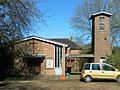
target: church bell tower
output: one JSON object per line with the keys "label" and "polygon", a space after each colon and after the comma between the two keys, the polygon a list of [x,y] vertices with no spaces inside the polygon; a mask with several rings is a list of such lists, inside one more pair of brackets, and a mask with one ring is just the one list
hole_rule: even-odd
{"label": "church bell tower", "polygon": [[94,62],[104,62],[102,61],[106,60],[106,56],[110,54],[111,53],[110,40],[110,22],[109,24],[110,17],[112,14],[104,12],[99,12],[94,14],[93,14],[90,19],[92,20],[92,52],[94,55]]}

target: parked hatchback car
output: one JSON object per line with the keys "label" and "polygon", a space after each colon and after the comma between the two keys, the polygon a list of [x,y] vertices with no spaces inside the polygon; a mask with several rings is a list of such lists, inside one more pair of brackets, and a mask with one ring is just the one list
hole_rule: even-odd
{"label": "parked hatchback car", "polygon": [[81,78],[85,80],[85,82],[91,82],[93,78],[94,79],[113,79],[120,83],[120,72],[114,67],[106,63],[86,63],[83,68],[83,70],[82,68]]}

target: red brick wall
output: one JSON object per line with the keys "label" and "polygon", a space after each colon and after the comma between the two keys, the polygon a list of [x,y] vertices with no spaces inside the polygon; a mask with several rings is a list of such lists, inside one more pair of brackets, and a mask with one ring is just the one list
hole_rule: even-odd
{"label": "red brick wall", "polygon": [[[48,69],[46,67],[46,59],[50,58],[51,60],[52,58],[54,64],[55,56],[54,57],[55,53],[54,50],[55,52],[55,46],[52,44],[40,41],[36,40],[34,40],[34,43],[35,43],[34,46],[34,54],[44,54],[45,56],[45,58],[41,64],[41,69],[40,67],[41,71],[40,69],[42,75],[43,74],[54,74],[54,68]],[[32,45],[33,41],[33,40],[27,40],[29,41],[24,41],[17,44],[15,46],[16,49],[22,49],[30,54],[33,54],[33,43]]]}
{"label": "red brick wall", "polygon": [[[93,48],[94,50],[93,49],[95,58],[94,60],[95,62],[99,62],[101,56],[104,56],[109,55],[111,50],[110,49],[110,34],[109,21],[109,17],[107,16],[105,16],[105,31],[100,31],[99,19],[100,15],[98,16],[96,16],[93,23],[94,25],[93,24],[94,28],[93,26],[94,30],[93,33],[94,31],[93,40],[94,40],[93,44],[94,42],[93,46],[94,46]],[[106,37],[106,41],[105,39]]]}
{"label": "red brick wall", "polygon": [[[53,61],[53,66],[55,62],[55,45],[47,42],[36,40],[34,38],[34,54],[44,54],[45,56],[45,58],[41,64],[40,68],[41,74],[55,75],[55,66],[52,67],[54,68],[46,68],[46,59],[52,59]],[[16,47],[14,48],[19,49],[21,48],[25,51],[30,53],[28,54],[31,54],[32,56],[33,52],[33,40],[29,40],[21,42],[20,42],[14,46]],[[66,47],[63,46],[62,51],[62,74],[65,75],[65,50],[68,50],[64,48]]]}
{"label": "red brick wall", "polygon": [[70,50],[70,54],[80,54],[81,50]]}

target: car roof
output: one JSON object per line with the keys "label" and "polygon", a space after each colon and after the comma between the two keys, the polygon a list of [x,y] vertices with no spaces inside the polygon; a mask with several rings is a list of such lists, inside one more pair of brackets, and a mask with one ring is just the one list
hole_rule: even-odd
{"label": "car roof", "polygon": [[108,65],[112,67],[115,67],[107,63],[86,63],[83,65],[90,64],[104,64]]}
{"label": "car roof", "polygon": [[84,63],[87,64],[108,64],[106,63]]}

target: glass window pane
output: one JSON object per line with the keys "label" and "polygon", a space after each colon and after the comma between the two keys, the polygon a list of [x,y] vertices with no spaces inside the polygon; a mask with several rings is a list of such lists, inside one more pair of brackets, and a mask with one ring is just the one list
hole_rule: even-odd
{"label": "glass window pane", "polygon": [[105,17],[101,17],[99,18],[100,20],[100,30],[105,30]]}
{"label": "glass window pane", "polygon": [[86,70],[90,70],[90,64],[86,64],[84,69]]}
{"label": "glass window pane", "polygon": [[105,23],[104,22],[105,17],[100,17],[100,22],[101,22]]}
{"label": "glass window pane", "polygon": [[60,67],[60,66],[62,62],[62,47],[56,45],[55,48],[55,67]]}
{"label": "glass window pane", "polygon": [[100,70],[100,65],[98,64],[92,64],[92,70]]}
{"label": "glass window pane", "polygon": [[103,64],[102,67],[103,65],[103,70],[108,71],[115,71],[115,68],[111,67],[107,65]]}

